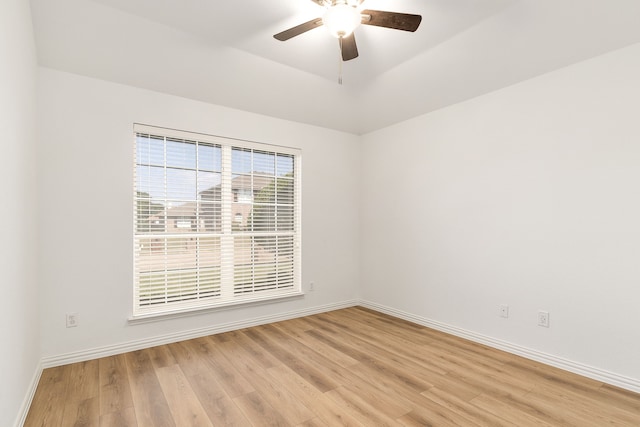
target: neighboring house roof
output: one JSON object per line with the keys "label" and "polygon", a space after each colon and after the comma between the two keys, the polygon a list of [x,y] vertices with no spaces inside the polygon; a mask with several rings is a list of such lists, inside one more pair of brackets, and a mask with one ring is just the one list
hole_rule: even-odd
{"label": "neighboring house roof", "polygon": [[[265,187],[273,182],[274,178],[273,176],[249,175],[240,175],[232,179],[232,190],[241,189],[253,189],[254,191],[258,191]],[[252,184],[252,178],[253,180],[253,187]]]}
{"label": "neighboring house roof", "polygon": [[167,217],[190,217],[195,216],[197,211],[199,208],[199,202],[189,202],[179,205],[173,206],[167,209],[166,210]]}
{"label": "neighboring house roof", "polygon": [[[268,176],[260,175],[253,173],[255,174],[243,175],[239,175],[233,178],[231,184],[232,190],[248,190],[259,191],[266,186],[274,182],[274,176]],[[201,191],[200,194],[208,193],[206,195],[220,193],[221,183],[208,189]]]}
{"label": "neighboring house roof", "polygon": [[[266,186],[273,182],[274,177],[257,175],[239,175],[232,179],[232,190],[248,190],[259,191]],[[149,218],[150,220],[157,219],[169,218],[184,217],[195,217],[200,207],[200,202],[194,201],[170,207],[157,213]],[[208,193],[206,195],[214,194],[220,192],[220,184],[200,192],[201,195]]]}
{"label": "neighboring house roof", "polygon": [[160,212],[148,218],[151,220],[158,219],[164,219],[165,214],[167,218],[186,217],[195,217],[196,213],[199,208],[199,202],[189,202],[171,207]]}

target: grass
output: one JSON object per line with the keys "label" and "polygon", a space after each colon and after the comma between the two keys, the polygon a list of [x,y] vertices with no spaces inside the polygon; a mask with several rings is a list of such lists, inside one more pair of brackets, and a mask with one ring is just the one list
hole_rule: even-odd
{"label": "grass", "polygon": [[[175,302],[217,298],[221,297],[222,277],[220,266],[197,269],[193,268],[164,271],[156,271],[140,272],[138,277],[139,283],[139,296],[140,306],[147,306]],[[288,263],[278,264],[268,263],[270,264],[239,264],[234,266],[233,283],[234,295],[239,295],[293,286],[292,264]]]}

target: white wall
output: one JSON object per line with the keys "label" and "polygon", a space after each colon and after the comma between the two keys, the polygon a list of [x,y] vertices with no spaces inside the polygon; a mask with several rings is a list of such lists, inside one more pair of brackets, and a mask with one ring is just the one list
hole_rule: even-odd
{"label": "white wall", "polygon": [[[42,356],[49,359],[127,343],[265,316],[338,304],[363,296],[366,301],[594,367],[640,381],[639,301],[640,209],[637,186],[640,181],[640,131],[635,121],[640,105],[640,45],[636,45],[359,138],[355,136],[41,68],[39,73],[38,210]],[[137,325],[126,324],[131,311],[132,251],[132,122],[143,123],[297,147],[303,149],[303,283],[316,282],[316,289],[302,299]],[[550,329],[535,325],[539,308],[551,312]],[[63,315],[78,311],[81,326],[66,330]],[[510,305],[510,319],[498,317],[498,304]]]}
{"label": "white wall", "polygon": [[[352,135],[257,115],[176,97],[41,68],[39,75],[39,216],[42,350],[45,359],[142,340],[261,317],[352,301],[357,297],[358,267],[358,201],[355,196],[359,186],[359,138]],[[303,238],[303,286],[314,280],[316,290],[301,298],[273,304],[214,311],[189,317],[135,325],[126,323],[132,311],[132,199],[133,141],[132,126],[134,122],[302,148]],[[65,329],[65,315],[68,311],[79,313],[79,327]]]}
{"label": "white wall", "polygon": [[[366,301],[416,316],[613,373],[640,382],[640,44],[626,48],[370,134],[363,137],[362,182],[362,295]],[[537,326],[537,310],[549,310],[551,325],[548,329]],[[508,320],[498,317],[499,304],[509,304],[511,311]]]}
{"label": "white wall", "polygon": [[0,402],[0,426],[14,425],[36,376],[40,359],[35,261],[35,156],[34,152],[35,140],[36,62],[29,3],[22,0],[9,0],[2,3],[0,18],[0,133],[2,137],[0,141],[0,194],[2,207],[0,211],[0,264],[2,296],[0,300]]}

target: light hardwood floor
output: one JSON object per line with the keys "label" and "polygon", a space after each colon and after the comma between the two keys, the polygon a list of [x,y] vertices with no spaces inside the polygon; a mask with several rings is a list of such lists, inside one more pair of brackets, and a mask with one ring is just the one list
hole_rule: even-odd
{"label": "light hardwood floor", "polygon": [[178,426],[380,426],[640,426],[640,395],[604,384],[363,308],[356,307],[172,344],[44,370],[25,426]]}

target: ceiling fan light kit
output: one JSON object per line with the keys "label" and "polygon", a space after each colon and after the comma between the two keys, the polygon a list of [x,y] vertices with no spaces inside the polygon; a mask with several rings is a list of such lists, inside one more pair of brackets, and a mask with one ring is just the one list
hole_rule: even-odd
{"label": "ceiling fan light kit", "polygon": [[354,6],[347,5],[346,3],[342,3],[328,8],[322,18],[322,22],[331,35],[337,38],[341,38],[349,36],[362,22],[362,16],[359,10]]}
{"label": "ceiling fan light kit", "polygon": [[353,31],[362,24],[412,32],[416,31],[422,19],[420,15],[374,10],[359,10],[364,0],[310,0],[326,9],[323,16],[293,27],[274,35],[274,38],[280,41],[284,41],[324,25],[332,35],[339,39],[342,61],[352,60],[359,56]]}

